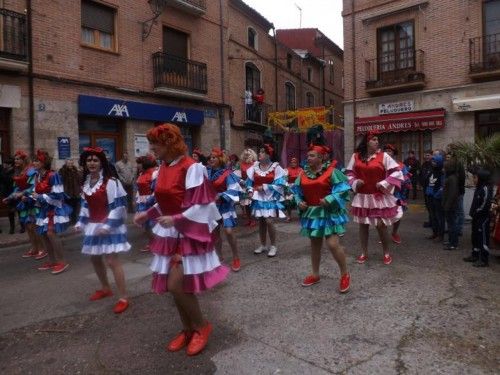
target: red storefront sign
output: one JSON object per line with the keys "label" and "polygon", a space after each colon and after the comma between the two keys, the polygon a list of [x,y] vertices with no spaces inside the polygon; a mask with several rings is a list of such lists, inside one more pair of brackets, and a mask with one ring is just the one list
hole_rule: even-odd
{"label": "red storefront sign", "polygon": [[445,128],[445,109],[436,109],[434,110],[403,113],[394,114],[360,118],[356,118],[355,123],[355,133],[359,134],[373,131],[382,133],[391,132],[413,131],[420,130],[432,130]]}

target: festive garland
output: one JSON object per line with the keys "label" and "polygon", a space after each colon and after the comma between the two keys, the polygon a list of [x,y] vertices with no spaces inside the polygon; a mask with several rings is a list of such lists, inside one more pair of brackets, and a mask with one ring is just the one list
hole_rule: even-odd
{"label": "festive garland", "polygon": [[292,129],[301,132],[305,132],[314,125],[322,125],[325,130],[332,130],[339,129],[343,130],[344,128],[327,122],[327,115],[333,107],[328,108],[322,107],[317,107],[315,108],[309,108],[300,110],[280,112],[273,112],[268,114],[268,123],[271,125],[277,125],[284,131],[290,131],[289,125],[296,120],[298,120],[298,129]]}

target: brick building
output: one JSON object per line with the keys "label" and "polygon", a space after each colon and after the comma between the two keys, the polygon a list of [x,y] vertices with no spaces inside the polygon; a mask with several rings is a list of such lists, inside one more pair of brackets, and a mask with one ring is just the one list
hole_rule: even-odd
{"label": "brick building", "polygon": [[355,135],[373,129],[381,132],[382,143],[395,143],[402,152],[403,159],[409,150],[416,150],[421,159],[424,150],[442,148],[454,141],[472,141],[479,135],[483,136],[500,131],[500,0],[475,0],[466,2],[455,0],[391,0],[344,0],[343,15],[344,19],[345,125],[345,149],[347,156],[353,152]]}
{"label": "brick building", "polygon": [[[1,155],[8,155],[18,148],[33,152],[36,148],[46,148],[55,158],[55,167],[59,167],[67,156],[77,157],[81,149],[89,144],[104,147],[112,160],[118,160],[126,150],[132,157],[148,150],[144,135],[157,122],[174,122],[180,126],[188,144],[207,151],[217,145],[237,153],[247,144],[258,141],[266,127],[266,114],[270,111],[329,104],[321,78],[325,68],[324,61],[307,52],[299,53],[279,42],[270,33],[274,25],[240,0],[207,1],[203,0],[106,0],[50,1],[0,0],[0,121]],[[247,107],[245,103],[245,90],[255,94],[263,88],[262,105]]]}

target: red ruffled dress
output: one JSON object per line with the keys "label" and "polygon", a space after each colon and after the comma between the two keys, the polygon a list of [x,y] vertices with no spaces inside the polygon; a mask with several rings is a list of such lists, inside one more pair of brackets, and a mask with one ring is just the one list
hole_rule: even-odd
{"label": "red ruffled dress", "polygon": [[186,293],[197,293],[213,287],[224,280],[229,270],[221,264],[214,245],[216,239],[214,231],[221,217],[215,203],[216,194],[208,180],[206,168],[201,164],[186,156],[182,156],[168,165],[164,163],[160,167],[154,193],[157,203],[147,211],[148,219],[155,220],[161,216],[172,216],[175,225],[167,228],[156,223],[152,229],[154,237],[150,245],[150,249],[154,256],[151,266],[153,277],[152,288],[157,293],[168,292],[167,283],[172,257],[177,254],[181,255],[184,275],[183,289]]}
{"label": "red ruffled dress", "polygon": [[[362,224],[378,225],[381,222],[386,225],[391,225],[401,219],[403,213],[401,207],[397,205],[397,200],[394,194],[394,188],[400,188],[404,179],[398,163],[391,158],[388,154],[378,151],[369,158],[366,162],[361,160],[357,152],[354,154],[348,164],[346,169],[346,173],[350,185],[355,194],[351,206],[351,213],[353,217],[353,221]],[[365,185],[359,186],[359,180],[363,180]],[[381,191],[376,187],[378,182],[381,186]]]}

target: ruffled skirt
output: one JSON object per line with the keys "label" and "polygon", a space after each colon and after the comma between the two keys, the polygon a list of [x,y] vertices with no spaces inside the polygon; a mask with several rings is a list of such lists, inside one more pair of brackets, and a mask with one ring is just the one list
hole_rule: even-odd
{"label": "ruffled skirt", "polygon": [[175,254],[181,255],[184,275],[183,286],[184,293],[199,293],[208,289],[212,288],[224,280],[229,272],[228,268],[221,264],[214,246],[214,240],[206,242],[199,241],[185,237],[177,231],[174,227],[164,228],[160,224],[156,224],[153,228],[154,237],[150,244],[150,249],[154,256],[150,267],[153,273],[152,288],[154,292],[161,294],[168,291],[168,274],[171,266],[170,262]]}
{"label": "ruffled skirt", "polygon": [[380,223],[389,226],[400,220],[403,214],[403,210],[397,203],[397,199],[391,194],[384,194],[380,193],[374,194],[361,194],[359,193],[354,195],[351,206],[350,212],[353,217],[353,221],[360,224],[379,225]]}
{"label": "ruffled skirt", "polygon": [[117,227],[112,227],[109,234],[103,235],[96,235],[97,230],[104,225],[101,223],[90,222],[84,226],[84,235],[82,253],[88,255],[100,255],[124,252],[129,251],[131,247],[127,240],[127,228],[125,224],[123,224]]}
{"label": "ruffled skirt", "polygon": [[65,204],[62,207],[53,209],[42,208],[38,211],[36,219],[36,227],[37,233],[42,235],[45,234],[49,231],[56,233],[60,233],[64,232],[68,228],[70,221],[69,215],[72,213],[72,209],[69,205]]}
{"label": "ruffled skirt", "polygon": [[334,212],[330,209],[319,206],[310,206],[305,211],[300,212],[301,234],[308,237],[327,237],[331,235],[345,233],[345,224],[347,224],[349,220],[348,216],[342,212]]}

